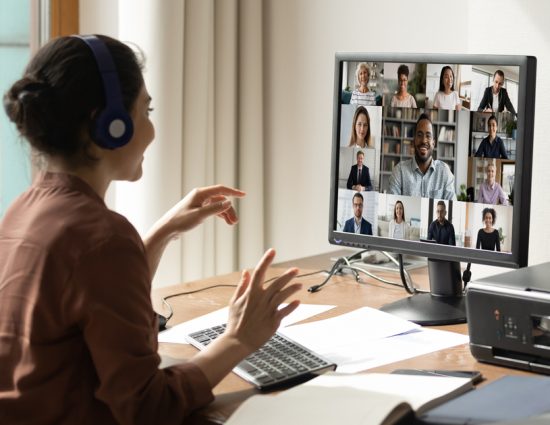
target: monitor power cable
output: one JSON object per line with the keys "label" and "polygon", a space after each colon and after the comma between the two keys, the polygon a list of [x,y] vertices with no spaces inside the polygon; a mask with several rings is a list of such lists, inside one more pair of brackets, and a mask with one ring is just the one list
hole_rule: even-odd
{"label": "monitor power cable", "polygon": [[470,268],[471,270],[471,263],[467,263],[467,267],[466,268],[463,272],[462,278],[463,284],[463,289],[465,292],[468,283],[471,281],[472,274]]}
{"label": "monitor power cable", "polygon": [[399,287],[404,287],[406,291],[410,294],[421,292],[426,292],[416,289],[410,276],[402,264],[402,255],[401,258],[401,264],[391,255],[385,251],[381,251],[387,258],[400,268],[400,272],[402,283],[395,282],[384,278],[356,265],[361,259],[361,255],[369,250],[363,250],[347,257],[341,257],[337,259],[324,281],[319,284],[313,285],[307,289],[311,293],[319,291],[322,287],[328,283],[333,276],[347,270],[351,271],[354,275],[355,279],[358,283],[363,283],[360,278],[359,273],[363,273],[372,278],[386,284]]}

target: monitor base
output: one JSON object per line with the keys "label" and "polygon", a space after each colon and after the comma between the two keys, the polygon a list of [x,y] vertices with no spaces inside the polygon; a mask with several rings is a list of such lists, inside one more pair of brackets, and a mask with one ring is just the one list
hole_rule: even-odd
{"label": "monitor base", "polygon": [[401,300],[382,306],[380,310],[397,316],[421,325],[432,326],[466,323],[466,317],[464,297],[460,296],[447,297],[435,296],[429,293],[423,293],[421,294],[416,294]]}

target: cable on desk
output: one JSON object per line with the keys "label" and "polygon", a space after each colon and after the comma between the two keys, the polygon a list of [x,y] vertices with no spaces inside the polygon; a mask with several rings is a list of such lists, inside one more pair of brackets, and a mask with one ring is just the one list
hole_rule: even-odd
{"label": "cable on desk", "polygon": [[[188,291],[172,294],[161,298],[162,303],[166,306],[169,311],[169,315],[165,317],[167,322],[173,315],[173,310],[171,306],[167,300],[175,297],[197,293],[203,291],[223,287],[236,287],[239,285],[233,284],[217,284],[206,287]],[[303,274],[296,276],[296,278],[304,277],[328,271],[324,270],[319,270],[317,271],[311,272]],[[265,281],[264,280],[264,284],[269,283],[275,280],[281,276],[276,276]]]}
{"label": "cable on desk", "polygon": [[402,275],[402,283],[398,283],[381,277],[355,264],[359,262],[361,258],[361,254],[369,250],[363,250],[348,257],[343,256],[337,259],[324,281],[319,284],[310,286],[308,289],[309,292],[317,292],[325,285],[326,285],[334,274],[340,273],[347,269],[354,273],[355,279],[358,283],[362,283],[359,276],[359,273],[363,273],[374,279],[386,284],[399,287],[404,287],[408,293],[425,292],[416,289],[407,271],[402,266],[402,260],[401,265],[388,253],[384,251],[380,251],[399,267]]}
{"label": "cable on desk", "polygon": [[[296,278],[305,277],[321,273],[329,273],[322,283],[308,287],[308,292],[316,292],[326,285],[334,274],[340,273],[346,270],[350,270],[354,275],[357,282],[362,284],[359,273],[363,273],[374,279],[383,283],[399,287],[404,287],[409,294],[420,292],[427,292],[416,289],[409,274],[404,267],[401,253],[399,256],[399,262],[388,253],[384,251],[380,251],[393,262],[400,267],[400,272],[402,284],[385,279],[365,269],[354,265],[361,259],[361,255],[368,250],[363,250],[349,256],[345,256],[338,258],[329,271],[325,270],[319,270],[303,274],[297,275]],[[212,289],[224,287],[237,287],[237,284],[217,284],[202,288],[168,295],[161,298],[162,302],[169,310],[169,314],[166,318],[166,322],[173,317],[173,309],[167,300],[175,297],[192,294]],[[276,276],[265,281],[264,284],[269,283],[280,277]]]}

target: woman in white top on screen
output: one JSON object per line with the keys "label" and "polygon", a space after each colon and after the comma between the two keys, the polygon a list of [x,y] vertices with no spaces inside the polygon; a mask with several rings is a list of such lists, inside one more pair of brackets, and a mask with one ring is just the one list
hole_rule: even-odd
{"label": "woman in white top on screen", "polygon": [[394,211],[394,218],[390,221],[389,226],[389,237],[397,239],[410,239],[410,227],[405,218],[404,207],[403,202],[399,200],[395,202]]}
{"label": "woman in white top on screen", "polygon": [[450,66],[444,66],[441,70],[439,91],[435,95],[433,107],[436,108],[451,110],[461,110],[461,101],[457,92],[454,88],[454,72]]}
{"label": "woman in white top on screen", "polygon": [[412,95],[407,92],[408,79],[409,73],[409,69],[407,65],[402,64],[399,67],[397,72],[398,76],[398,92],[392,96],[391,103],[390,107],[396,107],[417,108],[415,99]]}
{"label": "woman in white top on screen", "polygon": [[359,148],[373,147],[373,143],[371,139],[370,122],[370,117],[367,110],[364,106],[358,106],[355,112],[352,125],[350,141],[348,147],[361,147]]}
{"label": "woman in white top on screen", "polygon": [[370,70],[368,66],[365,62],[357,64],[356,73],[356,89],[352,93],[350,104],[369,105],[376,105],[376,93],[368,89]]}

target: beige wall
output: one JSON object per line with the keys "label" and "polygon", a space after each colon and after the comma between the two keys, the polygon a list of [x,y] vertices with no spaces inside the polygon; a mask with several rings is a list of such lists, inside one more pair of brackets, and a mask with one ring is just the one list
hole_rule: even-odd
{"label": "beige wall", "polygon": [[[550,6],[543,0],[462,1],[427,0],[410,3],[395,0],[382,2],[358,0],[264,0],[264,164],[266,176],[266,227],[264,232],[268,246],[277,248],[279,261],[333,250],[327,241],[332,117],[332,95],[334,64],[334,53],[338,51],[375,51],[522,54],[538,56],[537,98],[530,260],[531,264],[550,260],[550,228],[548,224],[550,192],[543,189],[550,186],[550,173],[545,172],[550,156],[544,122],[550,111],[550,80],[542,77],[550,62],[550,30],[546,23],[550,15]],[[96,2],[92,0],[81,0],[83,10]],[[82,28],[94,28],[98,22],[85,22]]]}

